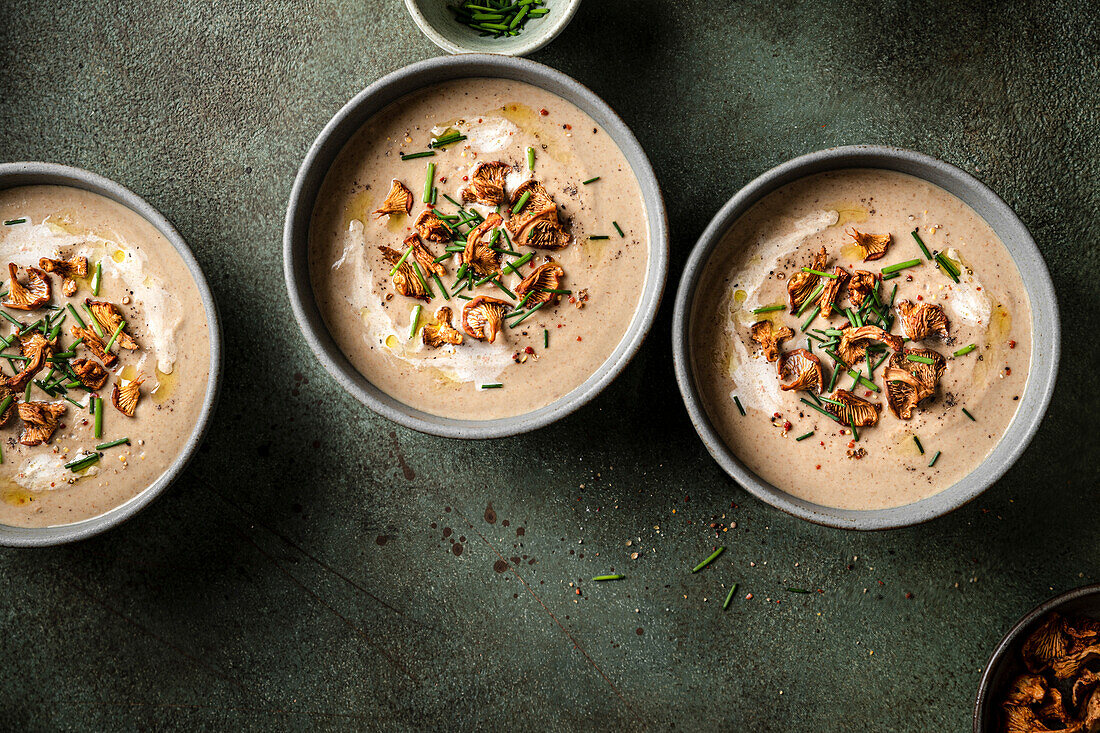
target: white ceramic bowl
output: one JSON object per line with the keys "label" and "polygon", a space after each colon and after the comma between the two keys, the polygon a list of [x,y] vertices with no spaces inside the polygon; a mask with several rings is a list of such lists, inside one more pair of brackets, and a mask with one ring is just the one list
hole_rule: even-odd
{"label": "white ceramic bowl", "polygon": [[546,0],[544,7],[551,11],[541,18],[529,20],[518,36],[497,38],[481,35],[476,31],[458,22],[448,7],[456,0],[405,0],[406,7],[421,31],[436,45],[451,54],[472,53],[490,53],[513,56],[524,56],[540,49],[551,41],[569,24],[580,4],[580,0]]}

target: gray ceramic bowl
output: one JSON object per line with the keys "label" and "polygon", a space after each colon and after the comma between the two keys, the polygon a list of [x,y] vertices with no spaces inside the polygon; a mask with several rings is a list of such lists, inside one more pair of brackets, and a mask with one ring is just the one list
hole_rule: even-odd
{"label": "gray ceramic bowl", "polygon": [[[1053,392],[1060,351],[1060,332],[1057,303],[1047,267],[1026,227],[997,195],[975,178],[953,166],[920,153],[882,146],[849,146],[810,153],[773,168],[746,185],[713,218],[690,255],[676,296],[672,336],[676,379],[694,425],[711,455],[729,475],[756,497],[788,513],[819,524],[841,528],[866,530],[894,528],[916,524],[944,515],[978,496],[1004,474],[1022,453],[1039,426]],[[1031,305],[1033,341],[1031,371],[1016,415],[999,444],[972,473],[940,493],[917,502],[895,508],[865,511],[836,509],[799,499],[768,483],[749,470],[726,445],[706,415],[695,380],[690,352],[691,326],[696,287],[710,256],[736,219],[763,196],[795,180],[820,172],[848,168],[878,168],[902,172],[931,182],[957,196],[984,218],[1006,245],[1023,277]]]}
{"label": "gray ceramic bowl", "polygon": [[1074,589],[1054,597],[1036,607],[1022,618],[1012,627],[995,648],[985,667],[980,681],[973,714],[973,733],[992,733],[1002,729],[998,727],[998,696],[1015,674],[1023,671],[1023,665],[1019,655],[1021,645],[1047,614],[1055,611],[1064,614],[1079,614],[1100,619],[1100,586],[1095,584]]}
{"label": "gray ceramic bowl", "polygon": [[455,0],[405,0],[406,7],[421,31],[436,45],[451,54],[472,53],[493,53],[514,56],[523,56],[537,51],[554,39],[571,21],[580,4],[580,0],[546,0],[544,7],[551,11],[542,18],[528,21],[518,36],[498,38],[481,36],[478,32],[457,22],[447,7]]}
{"label": "gray ceramic bowl", "polygon": [[0,164],[0,189],[31,185],[61,185],[87,190],[124,205],[151,223],[175,248],[191,273],[202,300],[209,328],[210,370],[199,418],[189,435],[181,436],[181,452],[156,481],[130,500],[99,516],[75,523],[44,528],[23,528],[0,525],[0,545],[15,546],[50,546],[89,538],[123,522],[147,506],[178,478],[193,457],[204,436],[214,411],[221,377],[221,349],[222,339],[217,309],[204,275],[186,243],[169,221],[148,203],[131,191],[108,179],[85,170],[57,164],[34,162]]}
{"label": "gray ceramic bowl", "polygon": [[[305,338],[329,373],[350,393],[374,411],[395,422],[423,432],[446,437],[478,439],[516,435],[550,424],[586,404],[619,374],[639,348],[651,326],[661,300],[667,274],[668,226],[660,188],[646,155],[624,122],[594,93],[566,75],[535,62],[498,55],[468,54],[432,59],[409,65],[380,79],[354,97],[327,124],[309,150],[292,188],[284,229],[284,269],[291,305]],[[504,78],[529,83],[571,102],[594,119],[619,146],[635,174],[642,191],[649,230],[649,258],[645,286],[633,318],[622,340],[600,368],[577,388],[548,406],[517,417],[480,421],[448,419],[413,409],[378,389],[351,364],[330,335],[313,296],[308,263],[308,233],[316,196],[330,166],[349,138],[372,116],[399,98],[436,82],[474,77]]]}

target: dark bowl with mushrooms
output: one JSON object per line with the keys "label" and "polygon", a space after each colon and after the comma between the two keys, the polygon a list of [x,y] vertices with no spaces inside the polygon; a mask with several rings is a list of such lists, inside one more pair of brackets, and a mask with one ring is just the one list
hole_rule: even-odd
{"label": "dark bowl with mushrooms", "polygon": [[1070,590],[1040,604],[1018,621],[997,645],[984,668],[979,685],[973,715],[973,733],[1002,731],[1046,733],[1051,731],[1081,733],[1100,730],[1100,583]]}

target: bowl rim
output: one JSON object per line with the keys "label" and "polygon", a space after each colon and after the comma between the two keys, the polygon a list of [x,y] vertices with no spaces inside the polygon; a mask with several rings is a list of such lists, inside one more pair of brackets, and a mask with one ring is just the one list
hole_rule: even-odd
{"label": "bowl rim", "polygon": [[[1007,204],[977,178],[948,163],[919,152],[884,145],[850,145],[811,152],[773,167],[744,186],[719,210],[699,238],[688,259],[675,297],[672,337],[675,377],[691,420],[706,448],[727,474],[757,498],[789,514],[814,523],[841,529],[881,530],[916,525],[947,514],[977,497],[996,481],[1015,463],[1032,439],[1046,413],[1054,388],[1060,356],[1060,331],[1057,300],[1047,266],[1026,227]],[[977,467],[953,485],[936,494],[912,503],[886,509],[866,510],[837,509],[796,498],[756,476],[730,450],[710,422],[695,383],[690,352],[690,318],[696,287],[709,258],[735,220],[763,196],[793,181],[816,173],[850,168],[878,168],[906,173],[940,186],[970,205],[1003,240],[1024,280],[1031,307],[1033,335],[1030,372],[1016,414],[1001,439]]]}
{"label": "bowl rim", "polygon": [[[570,77],[547,66],[526,59],[490,54],[464,54],[438,57],[410,64],[386,75],[356,94],[329,120],[310,147],[300,167],[289,198],[283,233],[284,276],[293,312],[303,336],[326,370],[346,391],[376,413],[396,423],[427,434],[459,439],[488,439],[518,435],[549,425],[587,404],[616,378],[639,350],[657,315],[667,279],[669,244],[667,215],[659,183],[645,152],[625,122],[594,92]],[[332,164],[350,137],[376,112],[411,92],[444,81],[479,77],[508,79],[535,85],[572,103],[595,120],[619,147],[637,180],[642,193],[648,225],[648,259],[645,284],[630,323],[619,342],[602,364],[577,387],[551,404],[522,415],[483,421],[446,418],[414,409],[379,390],[351,364],[335,342],[315,302],[309,269],[309,229],[315,198]]]}
{"label": "bowl rim", "polygon": [[1025,631],[1041,618],[1070,602],[1090,596],[1100,596],[1100,583],[1077,587],[1054,596],[1040,603],[1014,623],[993,649],[983,668],[975,698],[973,713],[973,733],[985,733],[983,727],[986,706],[995,672],[1006,654],[1012,649]]}
{"label": "bowl rim", "polygon": [[25,547],[46,547],[84,540],[106,531],[124,522],[148,506],[178,479],[193,458],[209,428],[219,395],[222,366],[222,334],[217,305],[201,267],[183,237],[164,215],[131,190],[112,180],[87,170],[62,164],[33,161],[0,163],[0,190],[25,186],[56,185],[76,188],[100,195],[132,210],[156,228],[174,248],[186,266],[195,284],[207,318],[210,354],[210,365],[200,413],[183,446],[162,474],[143,490],[127,501],[94,517],[68,524],[31,528],[0,524],[0,546]]}
{"label": "bowl rim", "polygon": [[[540,22],[537,35],[529,36],[526,42],[520,41],[510,48],[503,48],[494,54],[517,57],[533,53],[541,49],[557,37],[571,21],[580,5],[580,0],[561,0],[562,7],[561,12],[557,13],[552,23],[544,24]],[[451,54],[484,53],[488,52],[457,43],[439,32],[422,11],[417,0],[405,0],[405,6],[420,31],[439,48]]]}

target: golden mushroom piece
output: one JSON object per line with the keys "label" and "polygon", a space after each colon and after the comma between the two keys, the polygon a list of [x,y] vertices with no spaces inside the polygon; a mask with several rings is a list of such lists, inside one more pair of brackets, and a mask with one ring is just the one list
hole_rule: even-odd
{"label": "golden mushroom piece", "polygon": [[106,351],[106,343],[90,328],[81,327],[76,325],[71,325],[70,332],[74,339],[80,339],[84,347],[90,351],[101,361],[103,365],[109,368],[117,361],[117,357],[112,353]]}
{"label": "golden mushroom piece", "polygon": [[493,343],[501,327],[504,312],[512,307],[509,303],[500,299],[479,295],[465,305],[462,314],[462,320],[463,330],[473,338]]}
{"label": "golden mushroom piece", "polygon": [[850,275],[844,268],[837,266],[834,271],[835,278],[824,278],[825,283],[824,288],[818,302],[820,306],[822,316],[827,318],[831,315],[840,291],[848,282]]}
{"label": "golden mushroom piece", "polygon": [[925,339],[932,335],[936,335],[943,339],[949,338],[949,323],[946,315],[941,306],[929,303],[921,303],[917,304],[907,300],[896,303],[896,308],[902,318],[904,329],[908,338],[915,341]]}
{"label": "golden mushroom piece", "polygon": [[558,219],[557,208],[552,198],[540,182],[534,179],[529,179],[522,184],[512,193],[509,212],[519,206],[519,211],[511,214],[506,226],[517,244],[534,248],[556,250],[569,245],[570,238]]}
{"label": "golden mushroom piece", "polygon": [[391,184],[391,188],[384,201],[381,208],[373,212],[377,218],[394,214],[402,213],[406,215],[410,213],[413,203],[413,197],[411,191],[402,183],[396,179],[392,179]]}
{"label": "golden mushroom piece", "polygon": [[417,234],[424,240],[442,243],[450,242],[452,238],[452,233],[450,229],[436,213],[433,209],[425,209],[417,218],[414,224]]}
{"label": "golden mushroom piece", "polygon": [[[108,339],[124,321],[121,313],[117,306],[107,301],[96,301],[86,298],[85,304],[108,335]],[[129,350],[137,350],[138,344],[126,331],[124,326],[115,341],[120,347]]]}
{"label": "golden mushroom piece", "polygon": [[17,404],[15,392],[5,386],[0,386],[0,402],[9,398],[8,405],[0,415],[0,427],[6,425],[13,416],[17,414]]}
{"label": "golden mushroom piece", "polygon": [[63,279],[62,291],[65,296],[75,295],[78,285],[75,278],[88,276],[88,261],[86,257],[79,256],[64,260],[56,260],[42,257],[39,262],[39,267],[44,271],[60,275]]}
{"label": "golden mushroom piece", "polygon": [[847,426],[864,427],[874,425],[878,420],[882,405],[864,400],[844,389],[837,389],[830,397],[832,401],[825,404],[825,409],[832,414],[839,423]]}
{"label": "golden mushroom piece", "polygon": [[[798,310],[814,291],[821,280],[820,276],[808,272],[800,271],[791,275],[787,285],[789,301],[792,312]],[[828,255],[824,245],[815,255],[810,268],[824,272],[827,265]]]}
{"label": "golden mushroom piece", "polygon": [[70,362],[73,371],[79,381],[87,388],[91,390],[96,390],[101,388],[108,378],[108,373],[99,363],[89,359],[79,358]]}
{"label": "golden mushroom piece", "polygon": [[1006,697],[1006,702],[1015,705],[1032,705],[1041,703],[1047,692],[1047,686],[1043,677],[1036,674],[1021,674],[1016,677],[1010,685]]}
{"label": "golden mushroom piece", "polygon": [[18,406],[18,415],[24,424],[19,443],[28,446],[35,446],[49,441],[56,429],[60,418],[66,410],[66,403],[34,402],[21,402]]}
{"label": "golden mushroom piece", "polygon": [[[402,296],[428,301],[430,298],[424,272],[417,273],[412,263],[416,262],[415,253],[415,244],[413,252],[407,256],[387,246],[382,245],[378,247],[386,261],[396,269],[391,276],[395,291]],[[410,240],[406,240],[407,245]]]}
{"label": "golden mushroom piece", "polygon": [[23,390],[30,381],[45,365],[52,352],[53,344],[40,333],[36,331],[25,335],[17,336],[22,356],[27,357],[28,361],[24,362],[20,372],[4,381],[5,386],[14,391]]}
{"label": "golden mushroom piece", "polygon": [[140,375],[133,380],[127,381],[126,384],[120,386],[120,380],[115,382],[112,393],[112,403],[118,410],[128,417],[133,417],[141,394],[140,389],[140,385],[146,380]]}
{"label": "golden mushroom piece", "polygon": [[891,355],[884,376],[887,403],[892,413],[900,419],[910,419],[914,408],[924,401],[935,396],[939,380],[946,368],[946,361],[943,356],[933,350],[921,349],[905,349]]}
{"label": "golden mushroom piece", "polygon": [[561,298],[559,293],[549,292],[560,289],[560,281],[564,276],[564,271],[557,263],[548,262],[539,266],[519,283],[515,288],[515,293],[521,297],[530,292],[531,293],[527,300],[527,305],[532,306],[547,302],[556,302]]}
{"label": "golden mushroom piece", "polygon": [[875,274],[865,270],[856,270],[852,275],[848,283],[847,290],[847,294],[850,304],[855,308],[860,308],[866,299],[871,296],[878,286],[878,279]]}
{"label": "golden mushroom piece", "polygon": [[9,308],[29,311],[34,310],[44,305],[49,301],[51,293],[50,282],[45,272],[37,268],[29,267],[24,268],[28,274],[28,281],[26,286],[19,282],[17,276],[19,268],[13,263],[8,264],[10,280],[8,299],[3,302],[4,306]]}
{"label": "golden mushroom piece", "polygon": [[873,341],[885,344],[895,351],[902,349],[902,342],[901,337],[888,333],[878,326],[867,325],[858,328],[850,327],[843,329],[840,341],[837,347],[837,352],[846,365],[851,366],[865,358],[868,342]]}
{"label": "golden mushroom piece", "polygon": [[824,390],[824,380],[821,364],[817,356],[804,349],[798,349],[783,353],[778,363],[778,371],[781,382],[791,380],[787,384],[780,384],[783,391],[804,390],[819,394]]}
{"label": "golden mushroom piece", "polygon": [[521,245],[538,249],[557,250],[566,247],[570,242],[570,236],[556,220],[546,219],[537,219],[514,240]]}
{"label": "golden mushroom piece", "polygon": [[452,313],[450,307],[440,307],[434,315],[435,323],[424,325],[421,330],[422,342],[427,346],[434,348],[440,347],[444,344],[461,345],[463,340],[462,334],[451,325]]}
{"label": "golden mushroom piece", "polygon": [[479,162],[475,167],[470,177],[470,185],[463,189],[461,193],[463,201],[476,203],[488,206],[496,206],[505,202],[504,186],[507,172],[510,166],[500,161]]}
{"label": "golden mushroom piece", "polygon": [[846,232],[853,240],[864,262],[880,259],[885,255],[891,241],[891,234],[877,234],[863,233],[853,228]]}
{"label": "golden mushroom piece", "polygon": [[494,250],[488,242],[488,234],[492,229],[497,228],[503,223],[502,217],[496,213],[491,213],[484,221],[468,233],[465,248],[462,254],[462,260],[467,266],[483,276],[500,272],[500,253]]}
{"label": "golden mushroom piece", "polygon": [[794,336],[793,331],[788,327],[784,326],[776,330],[771,320],[764,320],[753,324],[750,329],[751,338],[763,349],[766,359],[770,362],[775,361],[779,358],[781,342]]}

